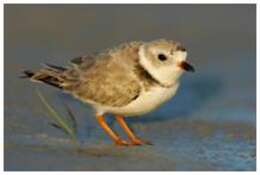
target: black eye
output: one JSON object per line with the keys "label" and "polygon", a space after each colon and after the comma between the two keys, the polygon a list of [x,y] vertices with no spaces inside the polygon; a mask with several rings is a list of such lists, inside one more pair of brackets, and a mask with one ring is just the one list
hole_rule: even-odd
{"label": "black eye", "polygon": [[167,60],[167,57],[163,54],[159,54],[158,57],[159,60],[163,61]]}

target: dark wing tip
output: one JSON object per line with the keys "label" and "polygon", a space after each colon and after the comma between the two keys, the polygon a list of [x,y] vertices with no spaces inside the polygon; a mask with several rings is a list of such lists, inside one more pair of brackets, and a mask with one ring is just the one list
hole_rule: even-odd
{"label": "dark wing tip", "polygon": [[23,73],[24,74],[18,77],[20,78],[31,78],[34,74],[32,71],[28,70],[24,70]]}

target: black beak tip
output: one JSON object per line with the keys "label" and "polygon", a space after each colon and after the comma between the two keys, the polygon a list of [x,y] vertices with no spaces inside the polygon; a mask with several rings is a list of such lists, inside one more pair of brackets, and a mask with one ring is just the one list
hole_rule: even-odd
{"label": "black beak tip", "polygon": [[186,71],[191,72],[195,72],[195,70],[193,66],[185,61],[183,61],[182,63],[181,61],[180,67]]}

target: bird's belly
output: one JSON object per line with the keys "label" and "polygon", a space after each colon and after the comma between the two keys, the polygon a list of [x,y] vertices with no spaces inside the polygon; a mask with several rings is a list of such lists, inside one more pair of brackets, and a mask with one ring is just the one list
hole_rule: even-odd
{"label": "bird's belly", "polygon": [[151,89],[148,91],[143,91],[137,99],[125,106],[121,107],[110,107],[105,109],[106,112],[114,113],[115,114],[119,114],[127,116],[134,116],[144,114],[149,112],[157,108],[163,103],[167,101],[173,96],[174,96],[178,88],[179,84],[176,84],[176,85],[170,88],[155,87]]}

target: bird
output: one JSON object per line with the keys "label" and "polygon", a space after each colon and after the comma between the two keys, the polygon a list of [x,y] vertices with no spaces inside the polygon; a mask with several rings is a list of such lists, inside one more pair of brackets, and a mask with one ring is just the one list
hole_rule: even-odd
{"label": "bird", "polygon": [[[69,61],[70,65],[66,67],[50,64],[46,64],[40,69],[36,71],[26,70],[23,71],[23,77],[28,78],[34,82],[44,83],[58,88],[64,92],[70,94],[84,103],[88,104],[94,109],[96,118],[98,123],[105,132],[112,140],[117,145],[123,146],[152,144],[151,142],[144,140],[137,136],[131,128],[127,124],[125,117],[134,117],[146,114],[156,109],[175,95],[179,87],[181,75],[186,71],[191,72],[195,71],[194,67],[187,61],[187,50],[182,44],[173,40],[159,39],[150,41],[136,41],[126,42],[114,47],[93,55],[89,54],[74,58]],[[115,118],[121,128],[126,132],[128,139],[122,139],[119,134],[114,131],[108,124],[106,120],[107,114],[112,114]]]}

